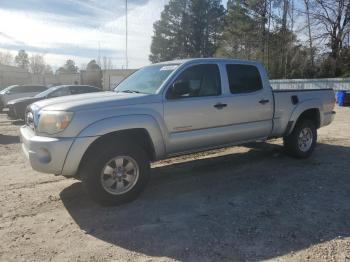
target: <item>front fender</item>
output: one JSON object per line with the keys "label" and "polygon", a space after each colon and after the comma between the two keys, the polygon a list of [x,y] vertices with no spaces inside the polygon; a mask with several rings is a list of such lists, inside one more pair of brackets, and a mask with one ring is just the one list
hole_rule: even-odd
{"label": "front fender", "polygon": [[79,165],[82,158],[88,148],[95,140],[104,135],[110,133],[124,130],[140,128],[145,129],[148,133],[153,143],[156,159],[161,158],[165,155],[165,147],[162,133],[156,120],[152,116],[139,114],[141,115],[128,115],[105,118],[97,121],[91,124],[82,130],[75,139],[68,152],[62,171],[62,175],[67,176],[74,176],[78,170]]}
{"label": "front fender", "polygon": [[293,111],[289,120],[289,123],[292,123],[286,131],[285,135],[289,135],[293,130],[297,121],[302,113],[310,109],[318,109],[320,112],[320,121],[322,124],[323,120],[323,113],[322,115],[323,110],[323,106],[321,100],[317,99],[311,99],[302,102],[298,104],[297,105]]}
{"label": "front fender", "polygon": [[143,115],[140,114],[136,115],[128,115],[112,117],[106,118],[95,122],[91,124],[84,129],[79,133],[78,137],[102,136],[109,133],[130,129],[137,129],[135,128],[145,129],[148,133],[153,143],[155,151],[156,157],[157,158],[165,154],[165,147],[162,133],[160,128],[156,120],[152,116],[148,115]]}

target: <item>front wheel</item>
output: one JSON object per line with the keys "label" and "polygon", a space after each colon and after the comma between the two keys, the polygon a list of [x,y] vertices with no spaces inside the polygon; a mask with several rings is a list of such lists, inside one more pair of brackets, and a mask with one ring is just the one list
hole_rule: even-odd
{"label": "front wheel", "polygon": [[306,158],[310,156],[314,149],[316,144],[317,138],[317,130],[315,124],[311,121],[307,119],[298,121],[295,127],[290,135],[284,138],[284,145],[286,149],[288,154],[294,157],[299,158]]}
{"label": "front wheel", "polygon": [[132,201],[139,195],[144,188],[149,178],[150,166],[146,153],[143,149],[132,142],[124,141],[112,143],[103,143],[93,150],[87,158],[82,171],[82,178],[88,192],[92,199],[102,205],[117,205]]}

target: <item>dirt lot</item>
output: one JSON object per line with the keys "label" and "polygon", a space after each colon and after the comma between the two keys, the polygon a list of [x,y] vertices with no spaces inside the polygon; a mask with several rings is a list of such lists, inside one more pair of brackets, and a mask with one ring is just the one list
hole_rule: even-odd
{"label": "dirt lot", "polygon": [[152,176],[149,186],[137,201],[120,207],[108,208],[100,207],[89,200],[80,181],[34,172],[21,154],[18,133],[20,123],[8,121],[4,114],[0,114],[0,261],[7,261],[166,261],[172,260],[191,261],[251,261],[262,260],[285,261],[350,261],[350,108],[337,108],[336,121],[330,126],[319,130],[319,143],[312,157],[306,160],[291,159],[284,154],[280,140],[263,143],[252,144],[247,147],[236,147],[155,163],[152,172]]}

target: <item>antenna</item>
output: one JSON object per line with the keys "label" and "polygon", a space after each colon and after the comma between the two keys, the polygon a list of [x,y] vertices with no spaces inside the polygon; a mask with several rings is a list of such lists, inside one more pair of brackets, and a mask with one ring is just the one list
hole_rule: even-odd
{"label": "antenna", "polygon": [[128,13],[127,15],[128,7],[128,2],[129,1],[125,0],[125,12],[126,26],[126,30],[125,49],[126,47],[125,53],[126,65],[126,69],[128,69],[128,19],[127,17]]}

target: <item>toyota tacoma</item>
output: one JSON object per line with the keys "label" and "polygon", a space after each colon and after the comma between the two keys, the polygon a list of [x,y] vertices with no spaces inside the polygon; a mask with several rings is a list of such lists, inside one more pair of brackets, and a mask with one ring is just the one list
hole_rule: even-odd
{"label": "toyota tacoma", "polygon": [[20,130],[23,150],[33,168],[38,171],[82,179],[91,197],[96,201],[104,205],[117,205],[135,199],[145,186],[150,176],[150,162],[174,156],[245,143],[252,141],[261,141],[282,136],[287,153],[297,158],[306,158],[313,152],[317,138],[317,129],[330,124],[334,117],[335,96],[332,89],[298,90],[272,90],[266,71],[260,63],[251,61],[224,59],[189,59],[154,64],[140,69],[125,79],[111,92],[95,93],[49,99],[36,102],[28,107],[26,113],[26,123]]}

